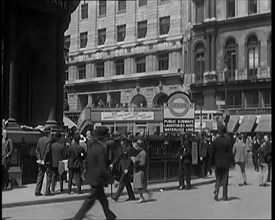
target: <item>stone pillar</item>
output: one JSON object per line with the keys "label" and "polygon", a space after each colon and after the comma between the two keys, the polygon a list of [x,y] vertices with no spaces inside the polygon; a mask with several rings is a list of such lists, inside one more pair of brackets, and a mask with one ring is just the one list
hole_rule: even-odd
{"label": "stone pillar", "polygon": [[216,65],[215,67],[216,57],[216,39],[215,34],[214,32],[210,34],[211,36],[211,54],[210,52],[211,58],[211,66],[210,70],[212,71],[216,71]]}
{"label": "stone pillar", "polygon": [[210,46],[211,42],[210,38],[210,34],[206,33],[207,36],[206,39],[207,37],[206,42],[207,47],[206,45],[205,58],[205,69],[206,73],[208,71],[210,71],[210,58],[211,60],[210,54],[211,56],[210,51]]}
{"label": "stone pillar", "polygon": [[17,122],[16,124],[17,110],[18,97],[17,94],[18,82],[15,67],[16,47],[16,16],[14,7],[11,7],[9,13],[9,19],[8,48],[10,54],[9,61],[9,112],[8,125],[10,128],[15,127],[13,128],[18,127]]}
{"label": "stone pillar", "polygon": [[215,18],[216,18],[215,8],[215,4],[216,4],[215,0],[210,0],[210,19]]}
{"label": "stone pillar", "polygon": [[209,21],[210,17],[210,12],[209,7],[210,9],[209,5],[210,7],[210,0],[206,0],[204,1],[205,3],[205,19],[203,20],[208,21]]}

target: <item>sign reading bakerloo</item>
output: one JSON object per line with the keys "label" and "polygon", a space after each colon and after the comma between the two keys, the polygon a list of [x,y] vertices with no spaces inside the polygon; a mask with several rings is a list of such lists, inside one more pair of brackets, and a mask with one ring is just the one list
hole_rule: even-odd
{"label": "sign reading bakerloo", "polygon": [[194,126],[194,103],[192,102],[187,94],[183,92],[173,92],[169,97],[167,103],[164,103],[164,109],[163,114],[164,112],[163,123],[163,129],[164,133],[183,133],[189,131],[193,132],[195,127]]}

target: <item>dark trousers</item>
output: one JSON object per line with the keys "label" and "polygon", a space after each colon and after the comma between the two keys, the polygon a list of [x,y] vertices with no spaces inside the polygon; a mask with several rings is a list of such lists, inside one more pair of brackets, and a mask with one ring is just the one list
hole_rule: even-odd
{"label": "dark trousers", "polygon": [[228,197],[228,182],[229,172],[229,168],[220,167],[217,167],[215,168],[216,174],[215,192],[218,194],[219,194],[219,189],[222,184],[223,187],[223,199],[229,198]]}
{"label": "dark trousers", "polygon": [[270,182],[272,179],[272,161],[271,161],[267,163],[268,165],[268,171],[267,178],[267,182]]}
{"label": "dark trousers", "polygon": [[254,168],[256,171],[260,171],[259,170],[258,158],[256,154],[253,154],[252,156],[253,166],[254,164]]}
{"label": "dark trousers", "polygon": [[62,173],[62,175],[59,174],[58,167],[53,167],[52,170],[52,184],[51,188],[53,193],[55,190],[55,186],[58,178],[59,178],[60,186],[60,190],[62,193],[63,189],[63,181],[65,178],[64,176],[65,172]]}
{"label": "dark trousers", "polygon": [[10,162],[9,164],[5,158],[3,161],[2,159],[2,179],[3,177],[2,182],[2,189],[7,188],[9,184],[10,180],[9,179],[9,175],[8,171],[10,167]]}
{"label": "dark trousers", "polygon": [[68,188],[68,192],[71,193],[72,183],[73,178],[74,174],[76,175],[77,187],[77,193],[81,193],[81,169],[79,168],[69,168],[69,175]]}
{"label": "dark trousers", "polygon": [[179,186],[181,186],[185,188],[185,180],[186,182],[186,186],[187,188],[191,188],[191,176],[190,178],[191,172],[191,164],[183,164],[182,167],[180,165],[179,170]]}
{"label": "dark trousers", "polygon": [[74,220],[82,220],[87,212],[89,211],[94,204],[96,199],[100,202],[104,212],[106,219],[115,219],[116,217],[116,215],[110,210],[108,205],[108,201],[104,192],[104,190],[103,186],[90,186],[92,187],[91,192],[87,199],[84,202],[82,206],[74,217]]}
{"label": "dark trousers", "polygon": [[35,193],[41,193],[42,186],[43,182],[44,174],[46,173],[47,178],[46,181],[46,188],[45,193],[50,193],[50,186],[52,175],[52,167],[48,165],[38,165],[38,173],[36,185]]}
{"label": "dark trousers", "polygon": [[116,195],[114,198],[117,200],[120,196],[124,188],[124,186],[126,187],[129,198],[130,199],[135,199],[135,197],[131,184],[131,179],[129,175],[127,174],[122,173],[122,174],[119,180],[119,184]]}
{"label": "dark trousers", "polygon": [[205,156],[201,162],[201,176],[204,177],[206,176],[209,171],[210,175],[212,173],[210,161],[209,163],[209,158],[207,155],[206,158]]}

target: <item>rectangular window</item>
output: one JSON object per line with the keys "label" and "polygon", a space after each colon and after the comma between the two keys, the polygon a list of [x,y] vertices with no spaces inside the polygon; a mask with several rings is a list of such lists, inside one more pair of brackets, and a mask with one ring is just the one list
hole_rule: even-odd
{"label": "rectangular window", "polygon": [[196,1],[196,23],[198,24],[203,22],[204,20],[204,1]]}
{"label": "rectangular window", "polygon": [[106,14],[106,0],[100,0],[99,3],[99,16],[107,15]]}
{"label": "rectangular window", "polygon": [[121,26],[117,26],[117,42],[119,42],[124,41],[126,34],[126,25],[119,25]]}
{"label": "rectangular window", "polygon": [[138,38],[145,38],[145,37],[147,33],[147,21],[140,21],[142,22],[138,22]]}
{"label": "rectangular window", "polygon": [[95,64],[96,68],[96,71],[97,77],[104,77],[104,62],[99,62]]}
{"label": "rectangular window", "polygon": [[169,2],[169,0],[160,0],[160,3],[164,3]]}
{"label": "rectangular window", "polygon": [[147,0],[139,0],[139,7],[147,5]]}
{"label": "rectangular window", "polygon": [[168,70],[169,66],[169,54],[167,53],[163,53],[165,54],[159,54],[158,57],[159,70]]}
{"label": "rectangular window", "polygon": [[68,35],[64,37],[64,47],[69,50],[70,46],[70,35]]}
{"label": "rectangular window", "polygon": [[144,56],[140,57],[137,57],[136,60],[136,72],[138,73],[145,72],[146,70],[146,57]]}
{"label": "rectangular window", "polygon": [[65,70],[64,79],[66,81],[68,81],[69,77],[69,68],[66,64],[65,66]]}
{"label": "rectangular window", "polygon": [[124,75],[124,59],[119,59],[121,60],[116,60],[116,75]]}
{"label": "rectangular window", "polygon": [[250,90],[245,92],[246,107],[257,107],[259,106],[258,91],[256,90]]}
{"label": "rectangular window", "polygon": [[159,28],[160,32],[160,35],[168,34],[170,27],[170,16],[166,16],[168,17],[164,17],[160,18],[160,28],[159,26],[160,30]]}
{"label": "rectangular window", "polygon": [[271,107],[271,90],[266,90],[268,89],[262,91],[263,102],[263,106],[266,107]]}
{"label": "rectangular window", "polygon": [[248,49],[248,79],[252,79],[256,77],[257,73],[258,63],[259,59],[258,55],[258,51],[257,47],[256,47],[253,46]]}
{"label": "rectangular window", "polygon": [[82,32],[84,33],[80,33],[80,48],[85,48],[87,44],[88,39],[87,38],[88,32]]}
{"label": "rectangular window", "polygon": [[257,13],[257,0],[248,0],[248,12],[249,16],[250,14],[254,14]]}
{"label": "rectangular window", "polygon": [[227,104],[228,108],[241,108],[242,106],[241,91],[231,91],[233,92],[228,92],[227,99]]}
{"label": "rectangular window", "polygon": [[126,11],[126,0],[118,0],[118,12]]}
{"label": "rectangular window", "polygon": [[87,19],[88,17],[88,3],[85,3],[81,5],[81,19]]}
{"label": "rectangular window", "polygon": [[78,74],[78,79],[85,79],[86,77],[86,64],[80,64],[77,66]]}
{"label": "rectangular window", "polygon": [[235,0],[227,0],[227,18],[230,18],[235,17]]}
{"label": "rectangular window", "polygon": [[204,69],[205,61],[204,56],[204,52],[198,52],[200,53],[196,53],[195,58],[195,68],[196,80],[200,82],[204,81],[203,80]]}
{"label": "rectangular window", "polygon": [[106,38],[106,29],[107,28],[98,30],[98,45],[104,45]]}
{"label": "rectangular window", "polygon": [[236,62],[236,51],[234,50],[228,50],[227,53],[227,66],[228,70],[227,74],[227,78],[233,79],[235,78]]}

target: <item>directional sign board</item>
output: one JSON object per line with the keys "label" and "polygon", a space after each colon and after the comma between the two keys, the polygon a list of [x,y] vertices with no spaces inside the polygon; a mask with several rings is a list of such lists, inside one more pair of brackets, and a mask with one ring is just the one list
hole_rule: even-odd
{"label": "directional sign board", "polygon": [[194,103],[192,102],[187,94],[183,92],[173,92],[169,97],[167,103],[164,103],[164,107],[163,128],[164,133],[182,133],[188,131],[194,131],[195,126],[194,125]]}

